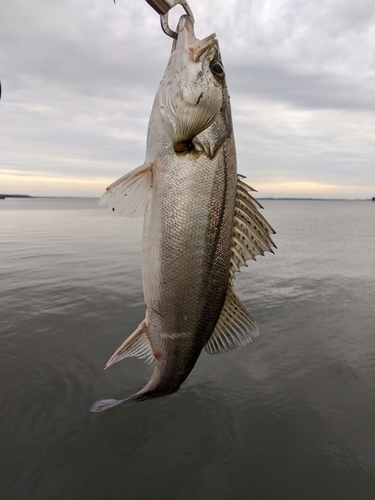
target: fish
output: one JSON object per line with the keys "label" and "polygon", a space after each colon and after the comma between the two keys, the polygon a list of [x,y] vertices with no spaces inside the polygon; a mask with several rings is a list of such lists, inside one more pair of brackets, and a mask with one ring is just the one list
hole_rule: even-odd
{"label": "fish", "polygon": [[110,185],[99,201],[115,214],[130,217],[143,216],[142,269],[145,310],[145,318],[110,358],[105,368],[127,357],[135,356],[153,364],[152,376],[144,388],[126,399],[102,399],[92,405],[91,412],[101,412],[127,401],[141,402],[175,393],[191,372],[203,349],[210,354],[223,353],[247,344],[259,334],[255,321],[241,303],[233,288],[234,276],[247,261],[276,248],[271,236],[275,231],[259,211],[261,205],[250,193],[252,189],[237,172],[236,153],[230,104],[224,68],[216,35],[212,34],[201,40],[195,37],[193,21],[187,14],[179,20],[168,64],[155,97],[148,128],[145,162]]}

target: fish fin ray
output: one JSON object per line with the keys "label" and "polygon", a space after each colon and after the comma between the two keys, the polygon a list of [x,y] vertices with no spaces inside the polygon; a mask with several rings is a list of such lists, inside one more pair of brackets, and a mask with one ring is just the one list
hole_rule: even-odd
{"label": "fish fin ray", "polygon": [[117,215],[133,218],[142,216],[149,200],[149,196],[153,183],[153,161],[140,166],[118,179],[106,188],[106,192],[102,195],[99,201],[100,205],[107,203],[110,211]]}
{"label": "fish fin ray", "polygon": [[251,342],[253,337],[257,337],[259,334],[255,321],[243,306],[229,284],[224,303],[214,330],[204,348],[208,354],[216,354],[230,351]]}
{"label": "fish fin ray", "polygon": [[209,127],[215,119],[222,105],[221,91],[216,86],[202,91],[198,90],[190,94],[181,102],[176,111],[175,118],[176,127],[175,136],[172,140],[176,143],[181,143],[193,140],[198,135]]}
{"label": "fish fin ray", "polygon": [[270,235],[275,233],[274,229],[260,213],[258,208],[263,208],[258,201],[249,194],[249,191],[253,189],[242,181],[243,176],[238,175],[234,216],[232,242],[231,276],[233,277],[235,272],[239,271],[242,266],[246,265],[246,261],[250,259],[256,260],[256,255],[263,255],[267,251],[274,253],[275,244]]}
{"label": "fish fin ray", "polygon": [[134,356],[145,360],[146,363],[151,363],[154,359],[151,347],[146,335],[147,329],[145,321],[143,321],[138,327],[125,341],[115,352],[108,361],[105,366],[106,369],[113,364],[125,358]]}

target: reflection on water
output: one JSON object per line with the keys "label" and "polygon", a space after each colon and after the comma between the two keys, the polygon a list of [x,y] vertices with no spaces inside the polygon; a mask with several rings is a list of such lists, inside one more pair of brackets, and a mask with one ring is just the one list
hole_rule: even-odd
{"label": "reflection on water", "polygon": [[88,407],[100,397],[127,397],[142,388],[152,370],[136,359],[127,359],[105,371],[101,370],[110,355],[143,318],[144,312],[140,267],[141,219],[112,218],[91,199],[9,199],[0,201],[1,344],[0,413],[1,474],[0,499],[29,500],[88,498],[94,500],[167,498],[180,499],[308,499],[372,499],[375,488],[375,350],[374,346],[375,292],[374,258],[375,204],[363,202],[263,201],[266,217],[276,229],[277,254],[259,258],[236,278],[236,291],[256,320],[262,335],[249,346],[225,355],[209,356],[203,353],[191,375],[178,393],[167,398],[143,403],[130,403],[101,414],[89,414]]}

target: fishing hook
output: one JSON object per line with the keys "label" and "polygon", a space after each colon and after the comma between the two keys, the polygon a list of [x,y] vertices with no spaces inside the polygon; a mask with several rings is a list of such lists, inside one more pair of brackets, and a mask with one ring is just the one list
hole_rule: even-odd
{"label": "fishing hook", "polygon": [[194,24],[194,17],[190,7],[186,0],[145,0],[160,16],[162,30],[169,36],[177,40],[177,33],[172,30],[171,29],[168,24],[168,14],[171,9],[179,3],[184,9],[186,13],[191,19]]}

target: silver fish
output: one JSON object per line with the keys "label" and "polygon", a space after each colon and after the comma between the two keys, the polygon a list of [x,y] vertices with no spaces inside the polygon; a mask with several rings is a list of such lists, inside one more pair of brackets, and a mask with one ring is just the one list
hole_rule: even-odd
{"label": "silver fish", "polygon": [[184,15],[180,19],[167,68],[156,95],[149,123],[145,163],[111,184],[101,199],[114,213],[129,217],[144,216],[142,269],[146,314],[144,320],[116,351],[106,364],[106,368],[126,357],[137,356],[155,364],[150,381],[144,388],[129,398],[121,400],[107,399],[96,401],[90,411],[100,412],[128,400],[139,401],[168,395],[178,390],[193,368],[203,348],[210,354],[226,352],[248,343],[259,334],[255,321],[242,305],[233,290],[233,276],[246,261],[275,247],[270,235],[275,232],[257,209],[261,206],[249,193],[250,187],[242,181],[236,170],[236,155],[229,99],[218,42],[214,33],[201,41],[195,37],[193,24],[189,16]]}

